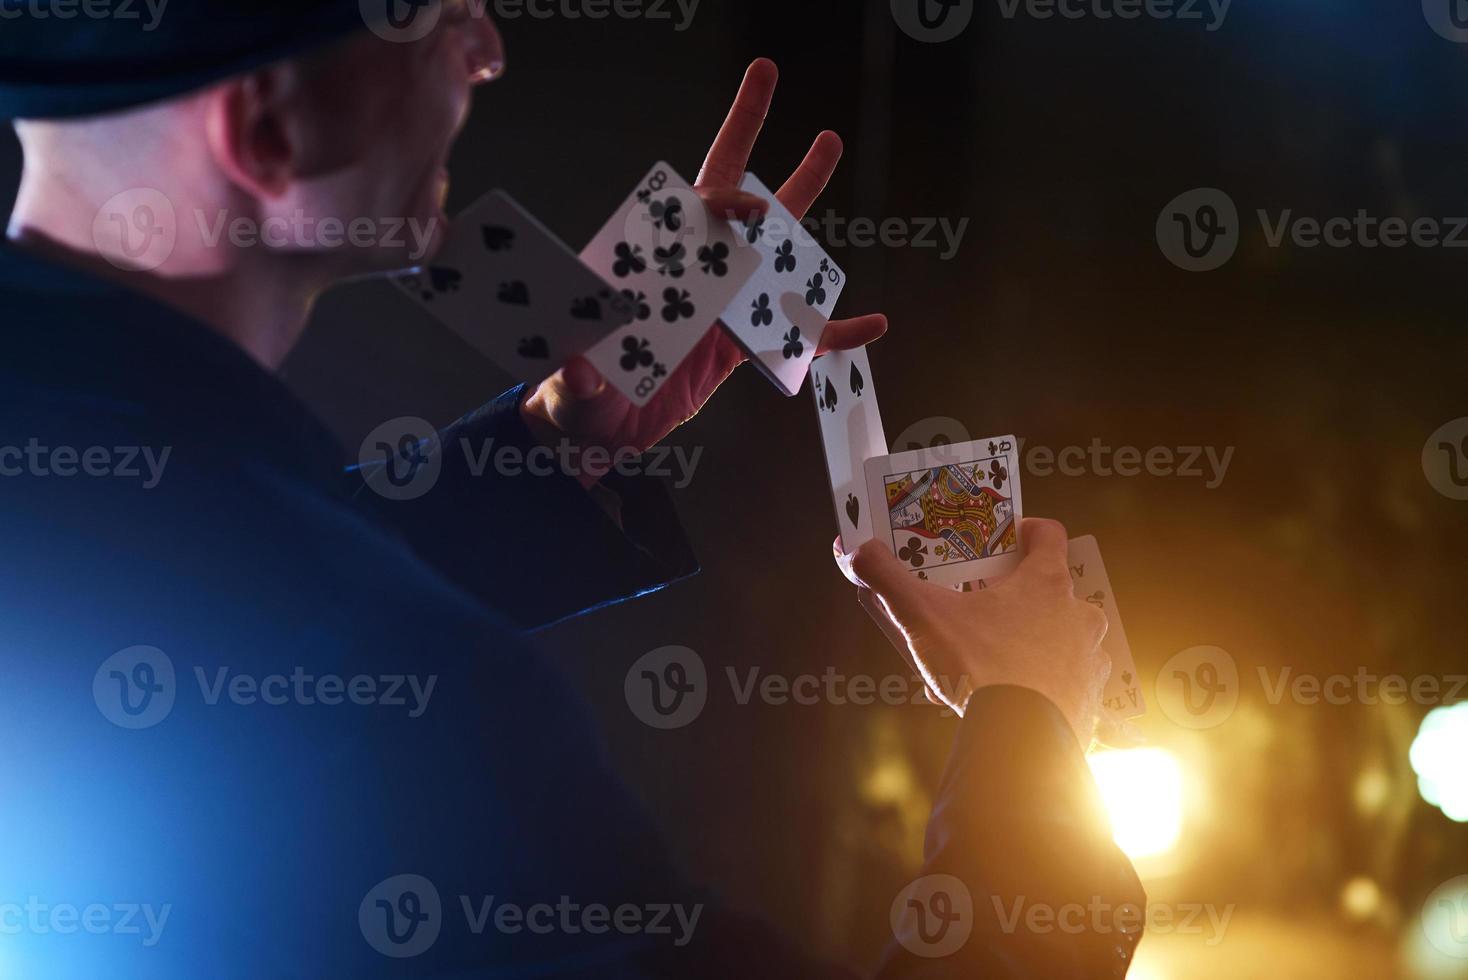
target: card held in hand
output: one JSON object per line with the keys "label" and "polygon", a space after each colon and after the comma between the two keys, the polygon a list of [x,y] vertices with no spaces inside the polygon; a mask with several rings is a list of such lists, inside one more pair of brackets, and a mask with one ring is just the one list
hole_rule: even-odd
{"label": "card held in hand", "polygon": [[712,216],[697,193],[666,163],[657,163],[580,255],[583,262],[621,292],[632,310],[632,320],[589,350],[587,357],[613,387],[639,407],[648,403],[709,331],[731,299],[756,271],[759,259],[754,249],[738,248],[728,218]]}
{"label": "card held in hand", "polygon": [[886,455],[888,448],[876,397],[866,347],[833,352],[816,359],[811,370],[813,389],[820,425],[823,445],[844,553],[850,554],[874,536],[874,522],[881,518],[868,502],[864,465],[868,459]]}
{"label": "card held in hand", "polygon": [[1109,629],[1102,645],[1111,658],[1111,675],[1103,695],[1105,708],[1123,719],[1145,714],[1146,708],[1132,653],[1116,603],[1112,585],[1102,560],[1095,536],[1086,535],[1069,541],[1068,563],[1076,595],[1103,610],[1107,614]]}
{"label": "card held in hand", "polygon": [[467,209],[453,222],[442,251],[421,271],[393,278],[394,283],[468,343],[523,382],[536,383],[553,373],[571,356],[582,353],[632,318],[628,300],[582,263],[575,253],[503,191],[495,190]]}
{"label": "card held in hand", "polygon": [[1003,436],[879,457],[866,461],[867,492],[877,512],[874,516],[877,539],[884,541],[918,579],[951,586],[981,578],[999,576],[1013,569],[1020,560],[1021,489],[1018,474],[1017,441],[1014,436]]}
{"label": "card held in hand", "polygon": [[746,174],[740,189],[770,201],[768,214],[754,222],[732,225],[741,247],[754,251],[759,261],[758,270],[723,311],[720,321],[751,358],[756,367],[788,397],[797,394],[814,359],[820,340],[845,285],[845,274],[768,187],[753,174]]}

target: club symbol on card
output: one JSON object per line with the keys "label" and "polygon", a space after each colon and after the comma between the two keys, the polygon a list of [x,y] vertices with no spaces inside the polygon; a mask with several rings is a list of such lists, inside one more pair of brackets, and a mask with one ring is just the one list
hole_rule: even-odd
{"label": "club symbol on card", "polygon": [[760,239],[764,237],[766,218],[761,216],[746,224],[745,235],[747,242],[751,245],[756,244]]}
{"label": "club symbol on card", "polygon": [[729,273],[727,261],[730,253],[729,247],[724,243],[720,242],[710,246],[704,246],[699,249],[698,255],[702,270],[706,274],[711,274],[717,277],[724,277]]}
{"label": "club symbol on card", "polygon": [[547,360],[550,356],[549,342],[543,337],[537,336],[530,338],[523,338],[517,348],[517,353],[523,358],[534,360]]}
{"label": "club symbol on card", "polygon": [[845,504],[845,511],[854,528],[860,528],[860,500],[853,494],[849,494]]}
{"label": "club symbol on card", "polygon": [[613,274],[619,278],[640,274],[646,271],[647,265],[640,246],[624,242],[617,244],[614,249],[615,259],[613,266]]}
{"label": "club symbol on card", "polygon": [[828,375],[822,387],[818,387],[819,394],[819,403],[821,408],[834,413],[838,403],[837,389]]}
{"label": "club symbol on card", "polygon": [[827,295],[824,278],[818,273],[812,276],[807,284],[807,290],[805,294],[805,300],[810,307],[817,307],[826,302]]}
{"label": "club symbol on card", "polygon": [[675,244],[669,247],[655,247],[654,252],[654,260],[657,264],[659,273],[670,278],[681,278],[686,270],[687,253],[683,245]]}
{"label": "club symbol on card", "polygon": [[1001,464],[998,460],[993,460],[990,465],[989,476],[996,490],[1002,489],[1005,482],[1009,475],[1006,467]]}
{"label": "club symbol on card", "polygon": [[795,271],[797,262],[793,252],[793,243],[787,239],[776,250],[774,266],[777,273],[783,274]]}
{"label": "club symbol on card", "polygon": [[684,224],[683,206],[677,197],[669,197],[665,200],[653,201],[649,206],[648,212],[655,227],[661,230],[678,231]]}
{"label": "club symbol on card", "polygon": [[603,319],[602,306],[595,297],[583,297],[572,301],[570,314],[574,319],[599,321]]}
{"label": "club symbol on card", "polygon": [[998,445],[992,440],[988,445],[988,450],[991,455],[996,455],[999,449]]}
{"label": "club symbol on card", "polygon": [[915,536],[909,538],[907,544],[899,550],[898,557],[903,560],[908,562],[915,568],[921,567],[925,562],[928,549],[921,539]]}
{"label": "club symbol on card", "polygon": [[774,314],[770,304],[770,295],[762,292],[752,303],[751,325],[754,327],[769,326],[773,324]]}
{"label": "club symbol on card", "polygon": [[[448,267],[431,267],[429,271],[429,282],[434,293],[441,294],[459,291],[463,276],[459,271]],[[430,300],[434,297],[426,293],[423,298]]]}
{"label": "club symbol on card", "polygon": [[622,342],[623,355],[619,362],[623,370],[630,372],[650,366],[654,363],[655,357],[650,348],[650,343],[647,339],[628,336]]}
{"label": "club symbol on card", "polygon": [[513,229],[499,226],[485,225],[482,229],[482,240],[486,249],[492,252],[496,252],[513,249],[515,235]]}
{"label": "club symbol on card", "polygon": [[637,320],[646,320],[651,317],[652,312],[645,293],[640,291],[624,290],[621,294],[629,305],[633,316]]}
{"label": "club symbol on card", "polygon": [[864,377],[855,363],[853,363],[851,368],[850,381],[850,388],[853,394],[859,398],[862,396],[866,382]]}
{"label": "club symbol on card", "polygon": [[800,331],[798,327],[793,328],[783,336],[784,343],[783,355],[786,360],[798,359],[804,354],[804,346],[800,339]]}
{"label": "club symbol on card", "polygon": [[691,301],[691,294],[686,290],[680,290],[676,288],[667,288],[663,295],[665,305],[662,311],[662,318],[669,323],[675,323],[682,319],[691,319],[696,313],[695,305]]}
{"label": "club symbol on card", "polygon": [[497,296],[500,302],[510,305],[523,306],[530,306],[530,296],[528,286],[522,281],[514,281],[501,284]]}

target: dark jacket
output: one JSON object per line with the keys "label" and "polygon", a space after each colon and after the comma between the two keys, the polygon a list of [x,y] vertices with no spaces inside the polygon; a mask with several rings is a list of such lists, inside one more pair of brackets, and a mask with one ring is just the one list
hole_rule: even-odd
{"label": "dark jacket", "polygon": [[[618,485],[620,523],[570,479],[474,477],[448,452],[434,490],[406,506],[364,490],[318,422],[279,382],[201,324],[126,290],[11,251],[0,257],[0,658],[0,746],[0,973],[32,980],[197,980],[531,976],[845,976],[808,959],[771,927],[725,910],[681,876],[653,823],[607,766],[573,688],[523,641],[520,630],[656,588],[695,569],[660,489],[631,480]],[[973,935],[951,956],[924,959],[895,944],[882,976],[1099,977],[1124,973],[1136,933],[1036,931],[1004,924],[1015,898],[1029,905],[1143,902],[1134,873],[1094,819],[1095,796],[1083,758],[1055,707],[1026,690],[980,690],[962,725],[930,828],[926,873],[956,875],[971,892]],[[529,446],[513,393],[459,423],[447,436]],[[641,910],[641,928],[583,912],[596,905]],[[548,909],[518,927],[502,906]]]}

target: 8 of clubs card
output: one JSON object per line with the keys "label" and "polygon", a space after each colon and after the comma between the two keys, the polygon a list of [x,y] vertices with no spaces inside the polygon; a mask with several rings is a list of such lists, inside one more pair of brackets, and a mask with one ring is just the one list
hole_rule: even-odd
{"label": "8 of clubs card", "polygon": [[866,461],[867,492],[875,510],[874,521],[877,539],[884,541],[916,577],[938,584],[952,586],[982,578],[999,576],[1013,569],[1020,560],[1021,487],[1018,476],[1017,441],[1012,435],[873,458]]}
{"label": "8 of clubs card", "polygon": [[581,253],[581,260],[620,291],[630,305],[634,319],[588,351],[587,358],[616,389],[639,407],[647,404],[714,325],[730,301],[755,272],[760,259],[753,249],[737,247],[729,221],[712,216],[697,193],[666,163],[658,163]]}

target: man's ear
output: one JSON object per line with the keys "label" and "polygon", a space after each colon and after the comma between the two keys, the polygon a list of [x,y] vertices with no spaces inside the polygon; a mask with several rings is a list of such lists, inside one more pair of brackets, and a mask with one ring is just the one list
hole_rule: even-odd
{"label": "man's ear", "polygon": [[248,193],[264,199],[277,199],[285,193],[295,175],[298,148],[293,146],[289,135],[292,128],[285,117],[288,107],[282,96],[284,87],[278,68],[267,68],[227,81],[208,93],[205,117],[208,145],[216,163],[232,182]]}

